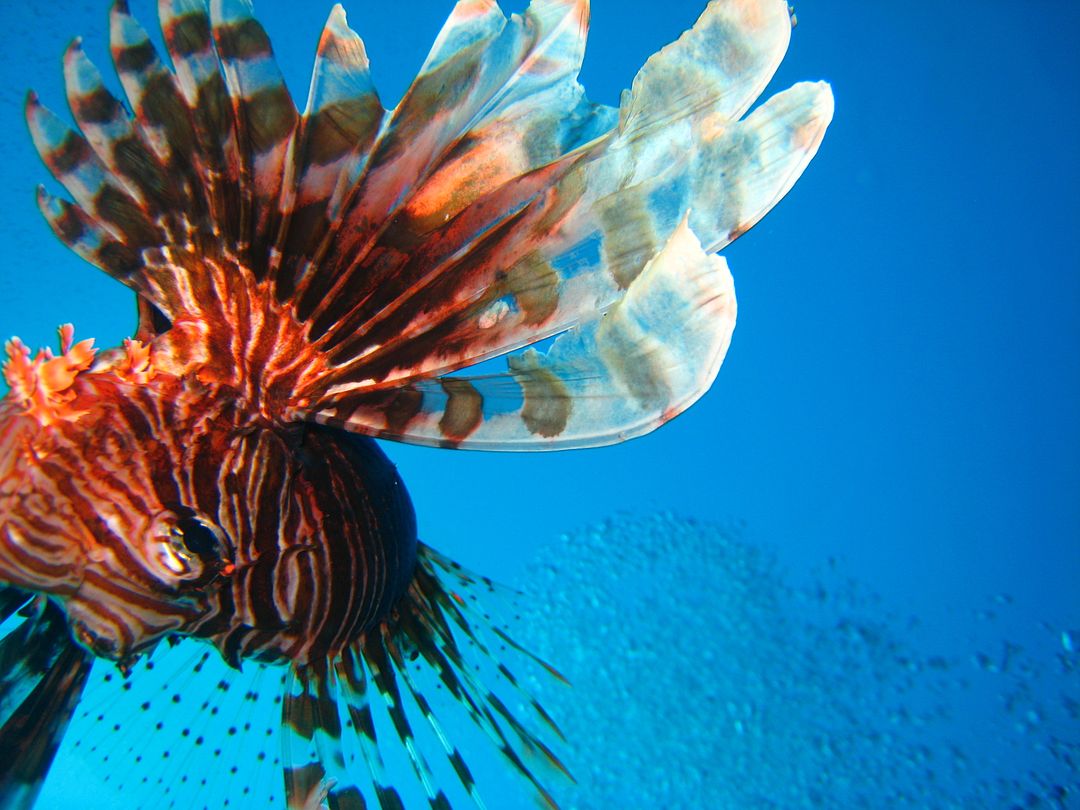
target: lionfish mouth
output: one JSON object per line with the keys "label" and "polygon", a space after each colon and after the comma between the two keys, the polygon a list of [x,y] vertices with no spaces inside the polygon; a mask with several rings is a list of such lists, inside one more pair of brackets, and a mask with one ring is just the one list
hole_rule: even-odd
{"label": "lionfish mouth", "polygon": [[[535,451],[598,447],[646,434],[687,409],[710,387],[728,350],[737,312],[732,274],[716,252],[751,228],[790,189],[818,149],[834,110],[825,82],[801,82],[750,109],[784,57],[793,23],[785,0],[712,0],[691,30],[647,61],[616,108],[588,101],[578,80],[588,24],[589,0],[534,0],[523,14],[506,17],[493,0],[458,0],[413,84],[395,108],[385,109],[372,83],[365,46],[335,5],[319,40],[307,107],[299,114],[247,0],[159,0],[168,65],[122,0],[110,17],[110,50],[127,102],[114,98],[76,39],[63,58],[73,129],[29,94],[25,112],[36,148],[71,200],[39,191],[40,210],[64,244],[136,293],[140,321],[134,340],[101,355],[62,326],[60,355],[8,342],[4,375],[11,389],[0,411],[0,674],[0,805],[31,807],[60,743],[139,765],[156,745],[161,775],[143,791],[125,781],[125,803],[223,805],[266,791],[242,772],[251,750],[283,772],[284,801],[289,808],[450,807],[452,795],[482,804],[476,780],[455,740],[478,731],[549,807],[557,802],[547,777],[569,773],[552,748],[559,730],[506,663],[514,658],[544,678],[560,676],[520,647],[481,607],[496,589],[417,541],[415,518],[403,485],[372,437],[449,449]],[[105,631],[58,590],[83,547],[86,531],[113,569],[182,583],[155,602],[102,577],[92,609],[115,624]],[[164,676],[159,661],[191,634],[213,643],[231,667],[214,684],[211,650]],[[161,532],[124,531],[168,504],[169,523]],[[505,370],[470,374],[470,367],[504,354]],[[27,488],[19,464],[38,465],[41,486]],[[136,666],[131,658],[143,641],[164,639]],[[231,688],[269,672],[270,689]],[[18,526],[48,523],[35,545]],[[451,733],[443,711],[468,718]],[[193,766],[171,781],[178,755]],[[119,657],[123,682],[113,668],[92,663]],[[280,756],[267,758],[266,739],[280,743]]]}

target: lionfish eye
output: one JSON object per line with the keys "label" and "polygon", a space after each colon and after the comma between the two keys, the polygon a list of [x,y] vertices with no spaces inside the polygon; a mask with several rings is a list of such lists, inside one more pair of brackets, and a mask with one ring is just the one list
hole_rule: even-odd
{"label": "lionfish eye", "polygon": [[219,536],[211,526],[197,517],[193,516],[180,519],[174,530],[187,552],[197,556],[204,561],[219,558],[222,550]]}
{"label": "lionfish eye", "polygon": [[222,529],[185,506],[173,505],[159,516],[164,531],[157,534],[157,543],[150,548],[149,561],[166,581],[177,577],[189,586],[200,586],[208,582],[228,565],[228,545]]}

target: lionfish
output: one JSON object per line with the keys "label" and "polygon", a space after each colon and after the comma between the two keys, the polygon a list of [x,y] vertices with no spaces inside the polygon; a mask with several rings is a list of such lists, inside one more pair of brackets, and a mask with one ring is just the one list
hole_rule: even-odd
{"label": "lionfish", "polygon": [[[127,676],[159,646],[197,639],[230,666],[278,667],[284,797],[289,808],[401,808],[405,802],[383,759],[388,728],[432,808],[452,802],[416,735],[423,725],[467,795],[480,804],[477,781],[432,702],[435,689],[450,697],[549,806],[556,803],[540,772],[565,771],[552,746],[558,727],[502,660],[505,651],[532,657],[488,616],[476,596],[488,586],[420,541],[405,485],[375,438],[453,449],[532,451],[602,446],[645,434],[686,409],[712,384],[729,344],[737,313],[732,278],[718,251],[753,225],[790,189],[819,146],[834,107],[827,83],[799,83],[749,111],[786,52],[793,19],[783,0],[713,0],[690,31],[646,61],[616,109],[588,101],[577,79],[588,29],[589,0],[536,0],[508,19],[493,0],[458,1],[416,78],[395,108],[385,109],[372,83],[365,46],[335,5],[318,44],[306,110],[299,114],[247,0],[158,0],[166,61],[121,0],[109,18],[111,54],[127,103],[113,96],[75,40],[62,61],[74,129],[29,96],[25,110],[35,147],[70,199],[39,191],[39,206],[57,236],[77,254],[136,292],[138,331],[119,348],[99,352],[62,325],[59,354],[9,341],[3,372],[10,389],[0,405],[0,618],[9,631],[0,644],[0,804],[32,806],[95,664]],[[460,371],[505,354],[503,370]]]}

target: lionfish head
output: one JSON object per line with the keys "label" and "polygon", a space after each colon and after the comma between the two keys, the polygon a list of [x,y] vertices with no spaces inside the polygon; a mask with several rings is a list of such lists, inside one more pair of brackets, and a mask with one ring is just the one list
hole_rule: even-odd
{"label": "lionfish head", "polygon": [[93,368],[96,353],[89,340],[74,344],[70,325],[61,326],[61,354],[43,350],[34,357],[18,339],[8,341],[4,375],[11,390],[0,403],[0,579],[20,589],[45,595],[63,607],[75,638],[98,655],[123,662],[204,615],[229,567],[227,537],[213,521],[179,502],[164,501],[154,479],[154,460],[162,448],[147,445],[147,418],[133,392],[144,386],[148,367],[144,348],[129,340],[120,366],[104,372]]}

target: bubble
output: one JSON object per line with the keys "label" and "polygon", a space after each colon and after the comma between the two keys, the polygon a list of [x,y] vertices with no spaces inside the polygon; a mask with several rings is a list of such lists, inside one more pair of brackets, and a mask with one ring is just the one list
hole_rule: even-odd
{"label": "bubble", "polygon": [[[919,644],[913,619],[894,615],[867,589],[845,578],[837,564],[804,589],[791,586],[770,552],[741,540],[736,532],[668,515],[645,518],[622,517],[560,538],[543,549],[526,580],[521,640],[565,672],[573,689],[556,689],[541,681],[532,686],[569,739],[567,761],[579,784],[558,795],[564,807],[958,808],[1028,806],[1034,796],[1047,807],[1066,807],[1080,795],[1077,773],[1076,681],[1059,679],[1052,657],[1037,658],[1032,644],[997,638],[977,649],[926,650]],[[993,599],[997,612],[1011,610],[1012,599],[1002,594]]]}

